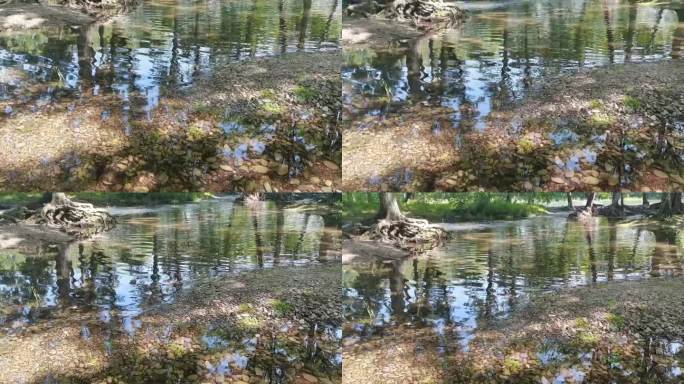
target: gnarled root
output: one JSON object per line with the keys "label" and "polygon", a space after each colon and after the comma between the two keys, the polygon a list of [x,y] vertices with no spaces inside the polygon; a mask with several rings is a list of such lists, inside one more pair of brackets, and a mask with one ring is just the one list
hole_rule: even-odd
{"label": "gnarled root", "polygon": [[105,210],[96,208],[91,204],[74,202],[67,198],[65,194],[61,193],[54,193],[50,202],[45,204],[42,209],[27,220],[37,224],[43,224],[50,228],[56,229],[78,238],[83,238],[94,234],[112,229],[115,224],[115,219]]}
{"label": "gnarled root", "polygon": [[390,243],[402,249],[412,252],[418,252],[427,250],[442,243],[445,238],[445,231],[440,228],[431,225],[425,220],[402,217],[397,220],[390,220],[384,219],[380,220],[361,236],[361,240],[368,240],[379,241],[385,243]]}
{"label": "gnarled root", "polygon": [[594,206],[595,207],[585,207],[577,209],[568,216],[569,219],[575,219],[579,221],[584,221],[598,215],[598,207]]}
{"label": "gnarled root", "polygon": [[409,22],[417,28],[431,30],[442,28],[449,28],[458,25],[466,16],[465,11],[455,5],[433,0],[395,0],[384,9],[380,14],[387,18],[403,22]]}

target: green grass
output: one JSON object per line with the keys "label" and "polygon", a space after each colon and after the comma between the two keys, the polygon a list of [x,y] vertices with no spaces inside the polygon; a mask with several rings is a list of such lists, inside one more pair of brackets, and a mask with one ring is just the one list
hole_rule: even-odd
{"label": "green grass", "polygon": [[0,193],[0,205],[26,205],[37,201],[41,199],[44,193]]}
{"label": "green grass", "polygon": [[641,106],[641,104],[640,100],[630,96],[624,96],[623,101],[624,104],[633,111],[637,111]]}
{"label": "green grass", "polygon": [[589,101],[589,107],[593,109],[602,109],[604,106],[603,102],[601,100],[595,99],[593,99]]}
{"label": "green grass", "polygon": [[211,194],[203,192],[195,192],[191,193],[177,192],[141,193],[118,192],[77,192],[79,193],[68,194],[73,200],[92,203],[97,206],[104,206],[108,205],[123,206],[149,205],[170,204],[175,204],[195,202],[211,198]]}
{"label": "green grass", "polygon": [[[547,210],[541,205],[516,202],[509,202],[499,199],[489,199],[483,198],[465,202],[449,200],[432,200],[412,199],[407,202],[399,202],[402,212],[411,217],[422,218],[431,221],[440,221],[444,222],[474,220],[509,220],[547,214]],[[353,202],[349,199],[343,199],[342,220],[348,222],[356,222],[372,218],[378,210],[378,202],[359,199]]]}
{"label": "green grass", "polygon": [[274,299],[271,303],[271,305],[280,318],[289,314],[294,310],[294,306],[292,304],[280,299]]}
{"label": "green grass", "polygon": [[295,87],[294,92],[295,96],[297,97],[300,102],[304,102],[309,101],[315,98],[316,93],[310,88],[303,86],[299,85]]}

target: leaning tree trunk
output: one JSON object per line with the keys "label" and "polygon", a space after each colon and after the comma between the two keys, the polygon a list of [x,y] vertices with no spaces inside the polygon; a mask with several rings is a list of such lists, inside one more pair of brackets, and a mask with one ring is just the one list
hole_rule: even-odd
{"label": "leaning tree trunk", "polygon": [[371,228],[360,237],[365,240],[372,240],[386,243],[390,243],[400,248],[413,252],[419,252],[433,247],[442,241],[444,237],[444,231],[441,229],[429,224],[427,220],[409,218],[402,214],[397,201],[396,195],[389,193],[382,193],[380,197],[380,207],[376,215],[377,223],[370,227]]}

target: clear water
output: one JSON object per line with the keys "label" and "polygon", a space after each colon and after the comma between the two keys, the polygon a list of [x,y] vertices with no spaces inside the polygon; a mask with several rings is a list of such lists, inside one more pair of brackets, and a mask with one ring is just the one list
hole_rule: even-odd
{"label": "clear water", "polygon": [[173,94],[212,74],[214,70],[228,63],[257,57],[272,56],[292,52],[312,52],[338,49],[341,5],[335,0],[309,0],[303,1],[281,0],[253,1],[237,0],[145,0],[131,10],[109,21],[84,25],[48,26],[40,29],[0,31],[0,99],[17,101],[5,110],[6,114],[16,113],[25,108],[38,110],[63,97],[88,98],[100,105],[108,105],[109,96],[122,101],[124,110],[135,113],[132,117],[144,116],[158,106],[162,95]]}
{"label": "clear water", "polygon": [[13,248],[0,250],[0,333],[11,333],[50,318],[53,311],[72,310],[97,312],[100,322],[133,334],[142,324],[136,318],[141,312],[162,303],[171,303],[183,289],[191,287],[201,280],[248,270],[325,262],[321,256],[333,246],[330,230],[325,232],[326,222],[331,225],[331,217],[312,212],[283,208],[267,202],[254,206],[246,206],[227,200],[154,208],[112,209],[119,222],[115,229],[88,240],[64,245],[42,244],[20,244]]}
{"label": "clear water", "polygon": [[[451,330],[444,343],[458,342],[466,350],[474,331],[489,320],[504,318],[526,301],[530,294],[589,284],[663,276],[681,275],[684,267],[684,232],[660,227],[640,227],[612,223],[601,217],[589,226],[554,215],[512,222],[498,222],[475,225],[450,224],[444,227],[453,232],[445,245],[421,257],[395,261],[354,262],[343,265],[345,331],[344,338],[349,341],[376,336],[402,325],[429,330],[436,335],[442,334],[447,326]],[[433,344],[426,344],[423,348],[433,348]]]}

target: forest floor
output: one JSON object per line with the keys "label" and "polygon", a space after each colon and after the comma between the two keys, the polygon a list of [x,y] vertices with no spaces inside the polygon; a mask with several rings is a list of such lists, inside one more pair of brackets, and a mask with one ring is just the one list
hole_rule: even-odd
{"label": "forest floor", "polygon": [[0,185],[13,185],[12,190],[39,190],[150,191],[334,191],[341,176],[339,117],[341,108],[339,96],[341,55],[338,51],[317,53],[299,53],[228,64],[187,91],[178,91],[161,98],[159,105],[145,116],[131,116],[119,97],[113,94],[73,99],[66,97],[44,106],[24,105],[12,99],[0,102],[0,109],[12,112],[0,117],[0,147]]}
{"label": "forest floor", "polygon": [[426,383],[446,381],[456,383],[546,383],[565,382],[676,383],[681,378],[684,359],[684,314],[680,304],[684,298],[684,278],[653,278],[639,281],[614,282],[535,295],[525,307],[505,319],[489,321],[475,331],[465,348],[458,342],[445,346],[434,329],[403,326],[387,330],[382,336],[364,341],[349,340],[343,347],[344,370],[342,379],[346,383],[394,383],[405,382]]}
{"label": "forest floor", "polygon": [[239,275],[199,282],[171,304],[164,304],[138,317],[139,326],[134,333],[117,330],[122,325],[104,326],[96,311],[78,311],[66,308],[46,321],[7,333],[0,339],[0,382],[123,383],[166,382],[201,383],[216,382],[254,383],[272,380],[308,384],[341,382],[341,363],[339,354],[341,317],[341,279],[339,263],[331,262],[326,264],[303,267],[286,267],[246,272]]}
{"label": "forest floor", "polygon": [[684,175],[681,164],[684,118],[684,87],[679,79],[684,78],[684,68],[678,60],[658,63],[628,64],[581,70],[573,74],[554,75],[541,79],[527,97],[505,109],[492,112],[484,129],[453,132],[448,129],[434,130],[435,123],[449,128],[453,111],[445,107],[425,107],[419,103],[403,107],[399,112],[380,119],[372,116],[351,120],[345,125],[343,138],[343,190],[476,190],[559,191],[614,190],[625,187],[635,191],[684,190]]}

